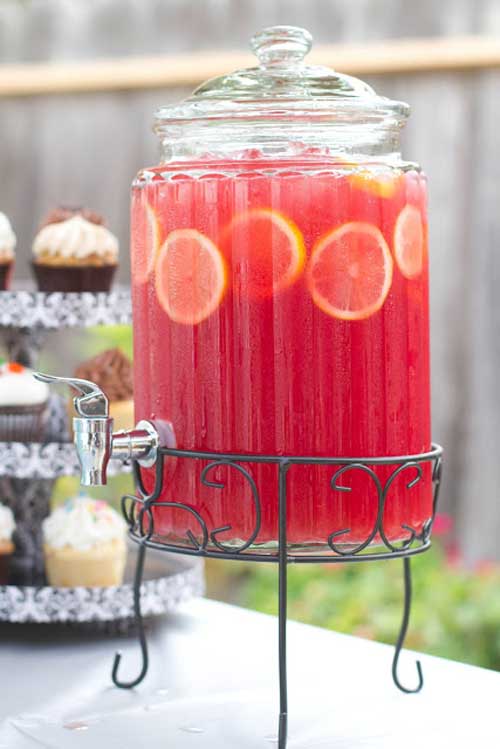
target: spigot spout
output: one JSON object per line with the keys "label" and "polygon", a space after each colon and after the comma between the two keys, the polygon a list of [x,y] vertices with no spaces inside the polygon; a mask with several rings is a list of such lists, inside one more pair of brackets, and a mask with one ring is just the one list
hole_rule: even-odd
{"label": "spigot spout", "polygon": [[110,459],[118,459],[123,461],[136,460],[144,467],[151,467],[156,460],[159,443],[159,435],[153,424],[147,421],[140,421],[134,429],[113,433],[113,420],[109,415],[108,399],[96,384],[86,380],[71,378],[57,377],[40,373],[34,373],[35,378],[47,383],[62,383],[68,385],[79,393],[73,399],[75,409],[80,416],[73,418],[74,441],[81,468],[81,486],[99,486],[107,484],[107,470]]}
{"label": "spigot spout", "polygon": [[107,485],[107,470],[109,461],[112,455],[113,433],[113,419],[108,417],[98,418],[79,417],[73,419],[74,441],[81,468],[80,482],[84,487]]}

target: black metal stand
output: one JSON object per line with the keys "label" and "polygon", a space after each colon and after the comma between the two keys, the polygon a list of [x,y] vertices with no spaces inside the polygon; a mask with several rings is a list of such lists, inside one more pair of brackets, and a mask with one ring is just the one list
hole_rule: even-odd
{"label": "black metal stand", "polygon": [[[141,612],[140,593],[145,552],[147,547],[178,553],[231,560],[278,563],[279,576],[279,606],[278,617],[280,702],[278,748],[286,749],[288,717],[287,662],[287,566],[292,563],[343,563],[403,558],[404,596],[403,615],[392,664],[392,677],[397,688],[406,693],[418,693],[424,684],[420,661],[416,662],[418,681],[415,687],[405,687],[398,677],[398,662],[408,628],[411,604],[411,580],[410,557],[428,550],[438,498],[442,465],[442,447],[433,444],[431,451],[415,455],[359,458],[328,458],[293,456],[265,456],[211,453],[162,448],[155,467],[155,484],[152,492],[147,493],[138,465],[133,466],[140,496],[125,496],[122,501],[122,509],[129,526],[130,537],[140,545],[134,591],[134,604],[142,656],[142,668],[136,679],[126,682],[120,680],[118,673],[121,654],[116,654],[112,674],[114,685],[128,689],[139,684],[146,675],[148,667],[148,653]],[[330,552],[326,554],[292,553],[288,546],[287,531],[287,476],[292,465],[330,465],[336,467],[330,483],[333,492],[352,492],[351,488],[339,483],[342,476],[349,471],[361,471],[373,480],[378,500],[377,516],[369,535],[361,544],[342,544],[342,537],[351,532],[349,528],[332,530],[324,545]],[[232,547],[218,539],[220,534],[231,530],[230,524],[210,529],[202,515],[191,506],[180,502],[162,501],[165,458],[176,458],[193,461],[195,470],[199,471],[199,461],[204,463],[200,473],[200,482],[207,487],[222,489],[225,485],[207,478],[217,467],[225,466],[239,472],[249,484],[254,506],[255,524],[249,538]],[[426,463],[432,467],[433,503],[432,513],[420,531],[403,522],[400,527],[409,535],[397,543],[391,541],[384,530],[384,513],[389,491],[397,477],[406,471],[408,480],[405,486],[408,492],[423,479],[423,467]],[[264,463],[278,465],[278,545],[276,550],[261,549],[255,544],[261,529],[261,501],[255,480],[247,466]],[[190,530],[186,532],[186,543],[171,543],[156,535],[154,508],[184,510],[199,526],[198,539]],[[393,470],[383,484],[375,470],[381,466],[390,466]]]}

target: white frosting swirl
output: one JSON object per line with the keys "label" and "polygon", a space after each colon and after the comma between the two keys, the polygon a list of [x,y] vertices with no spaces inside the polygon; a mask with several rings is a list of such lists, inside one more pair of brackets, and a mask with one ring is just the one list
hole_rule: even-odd
{"label": "white frosting swirl", "polygon": [[16,237],[9,220],[6,215],[0,212],[0,255],[6,259],[14,259],[14,252],[16,245]]}
{"label": "white frosting swirl", "polygon": [[14,363],[7,363],[0,366],[0,406],[13,406],[36,405],[46,402],[49,397],[49,389],[48,385],[35,379],[31,370]]}
{"label": "white frosting swirl", "polygon": [[60,548],[68,546],[81,551],[87,550],[99,544],[125,538],[126,524],[120,515],[104,501],[82,496],[70,499],[63,505],[54,510],[43,522],[42,526],[45,543],[54,548]]}
{"label": "white frosting swirl", "polygon": [[9,507],[0,504],[0,541],[11,541],[13,533],[15,529],[16,525],[14,518],[13,512]]}
{"label": "white frosting swirl", "polygon": [[102,226],[88,221],[80,215],[76,215],[65,221],[49,224],[42,228],[35,238],[33,245],[33,253],[36,258],[45,254],[56,255],[66,258],[73,258],[83,259],[91,255],[95,255],[105,258],[109,261],[116,262],[118,258],[118,240],[109,230]]}

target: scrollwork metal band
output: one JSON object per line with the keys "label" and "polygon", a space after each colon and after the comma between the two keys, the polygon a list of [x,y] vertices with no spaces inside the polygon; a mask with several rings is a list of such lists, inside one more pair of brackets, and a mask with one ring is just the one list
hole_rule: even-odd
{"label": "scrollwork metal band", "polygon": [[[362,472],[373,482],[377,497],[377,511],[375,521],[366,539],[356,544],[342,544],[342,537],[350,533],[350,528],[334,528],[323,544],[334,553],[321,554],[287,553],[287,560],[299,563],[312,562],[364,561],[368,559],[387,559],[417,554],[429,547],[431,530],[440,486],[442,449],[434,444],[431,451],[415,455],[361,458],[351,457],[334,458],[285,456],[264,456],[199,452],[162,448],[155,469],[154,490],[147,492],[139,468],[135,466],[135,475],[139,496],[126,495],[122,501],[123,512],[134,540],[153,547],[181,553],[251,561],[279,562],[279,550],[272,554],[269,549],[261,550],[255,544],[261,529],[262,508],[260,494],[251,470],[252,464],[276,464],[278,469],[277,504],[287,480],[289,469],[294,465],[313,465],[334,466],[334,472],[329,483],[333,493],[351,493],[352,488],[341,484],[341,478],[349,472]],[[199,472],[200,484],[218,491],[225,485],[210,478],[219,467],[228,467],[243,476],[249,486],[254,510],[254,526],[250,535],[238,545],[230,545],[220,540],[220,535],[231,530],[230,524],[209,528],[208,522],[196,508],[179,501],[167,501],[160,499],[164,489],[164,462],[167,457],[193,461],[193,469]],[[390,490],[397,478],[403,474],[407,475],[406,490],[411,491],[423,478],[424,464],[431,464],[434,496],[432,513],[419,531],[405,523],[400,526],[406,537],[397,543],[390,540],[384,528],[384,514]],[[199,527],[198,539],[190,530],[186,531],[186,543],[180,544],[159,540],[155,531],[155,508],[180,510],[186,512],[190,519],[194,519]],[[375,468],[388,465],[392,470],[383,484]],[[206,464],[199,470],[195,464],[201,460]]]}

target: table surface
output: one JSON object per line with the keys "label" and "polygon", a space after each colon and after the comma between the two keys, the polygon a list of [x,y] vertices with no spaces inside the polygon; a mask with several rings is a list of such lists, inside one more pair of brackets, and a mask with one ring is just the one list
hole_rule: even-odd
{"label": "table surface", "polygon": [[[118,690],[111,685],[110,671],[115,648],[123,650],[122,678],[133,677],[139,664],[139,650],[134,638],[86,634],[74,630],[40,625],[0,625],[0,749],[91,749],[266,749],[276,745],[278,706],[277,679],[277,619],[209,600],[196,600],[184,605],[176,614],[157,621],[148,631],[151,659],[150,671],[144,682],[133,691]],[[292,622],[289,626],[289,749],[459,749],[478,745],[500,746],[500,673],[422,655],[425,683],[422,693],[405,696],[394,687],[390,674],[392,647]],[[407,683],[415,683],[415,655],[404,651],[401,660],[401,674]]]}

